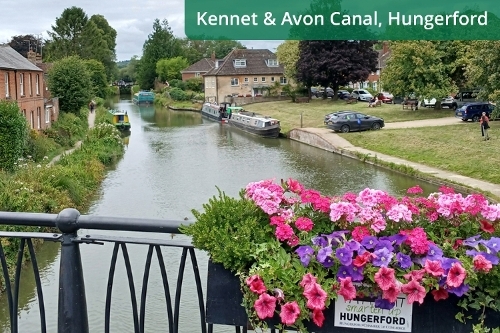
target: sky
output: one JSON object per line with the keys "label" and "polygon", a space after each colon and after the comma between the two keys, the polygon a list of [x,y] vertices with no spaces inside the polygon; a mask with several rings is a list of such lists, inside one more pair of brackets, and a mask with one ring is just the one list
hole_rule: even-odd
{"label": "sky", "polygon": [[[152,31],[153,23],[157,17],[160,21],[167,19],[175,37],[185,37],[184,28],[184,0],[74,0],[70,1],[48,0],[0,0],[1,15],[0,26],[0,43],[8,43],[13,36],[30,34],[49,38],[47,33],[55,23],[56,18],[60,17],[65,8],[74,6],[82,8],[89,18],[95,14],[103,15],[111,26],[117,31],[117,44],[116,49],[117,61],[129,60],[134,55],[141,56],[143,45]],[[274,52],[281,41],[241,41],[247,48],[268,49]],[[26,11],[19,9],[28,9],[29,16]]]}

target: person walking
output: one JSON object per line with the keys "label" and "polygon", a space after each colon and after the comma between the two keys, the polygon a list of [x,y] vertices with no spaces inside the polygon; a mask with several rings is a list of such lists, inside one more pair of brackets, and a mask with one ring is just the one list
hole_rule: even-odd
{"label": "person walking", "polygon": [[490,128],[489,123],[489,119],[485,112],[482,112],[482,115],[480,119],[480,123],[483,140],[485,141],[491,139],[489,138],[488,129]]}

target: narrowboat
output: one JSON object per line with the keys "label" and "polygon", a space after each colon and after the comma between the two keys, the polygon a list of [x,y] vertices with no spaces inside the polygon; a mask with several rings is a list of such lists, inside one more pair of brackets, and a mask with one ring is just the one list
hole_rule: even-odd
{"label": "narrowboat", "polygon": [[228,124],[246,132],[267,138],[278,138],[281,130],[280,121],[274,118],[257,114],[253,112],[246,111],[241,107],[227,107],[228,119]]}
{"label": "narrowboat", "polygon": [[227,123],[228,118],[227,107],[226,103],[219,104],[205,103],[202,107],[201,112],[202,116],[203,116],[211,120],[220,122],[225,123]]}
{"label": "narrowboat", "polygon": [[155,99],[155,95],[153,92],[147,91],[141,91],[139,92],[134,94],[133,98],[133,102],[138,105],[141,104],[153,104]]}
{"label": "narrowboat", "polygon": [[131,127],[131,125],[129,121],[129,118],[126,111],[116,110],[111,109],[109,112],[113,116],[112,120],[112,124],[116,126],[116,128],[120,130],[121,131],[130,131]]}

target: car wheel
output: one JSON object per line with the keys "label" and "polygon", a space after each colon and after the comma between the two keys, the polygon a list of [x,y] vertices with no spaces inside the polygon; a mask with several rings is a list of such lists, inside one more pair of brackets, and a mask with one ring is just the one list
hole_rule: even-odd
{"label": "car wheel", "polygon": [[472,121],[474,122],[478,122],[480,118],[478,115],[476,115],[472,117]]}
{"label": "car wheel", "polygon": [[376,122],[377,123],[373,123],[371,128],[373,129],[371,130],[380,130],[381,126],[380,123]]}
{"label": "car wheel", "polygon": [[351,130],[350,129],[348,125],[343,125],[340,130],[341,130],[342,133],[347,133]]}
{"label": "car wheel", "polygon": [[456,110],[457,109],[457,105],[455,104],[453,104],[452,107],[453,110]]}
{"label": "car wheel", "polygon": [[361,101],[361,97],[358,97],[357,100],[360,101]]}

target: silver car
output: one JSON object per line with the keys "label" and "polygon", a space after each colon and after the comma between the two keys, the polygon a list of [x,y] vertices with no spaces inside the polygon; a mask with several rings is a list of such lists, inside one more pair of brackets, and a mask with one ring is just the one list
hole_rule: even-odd
{"label": "silver car", "polygon": [[367,90],[363,89],[356,89],[352,91],[351,96],[351,97],[356,99],[360,101],[365,101],[369,102],[373,97]]}

